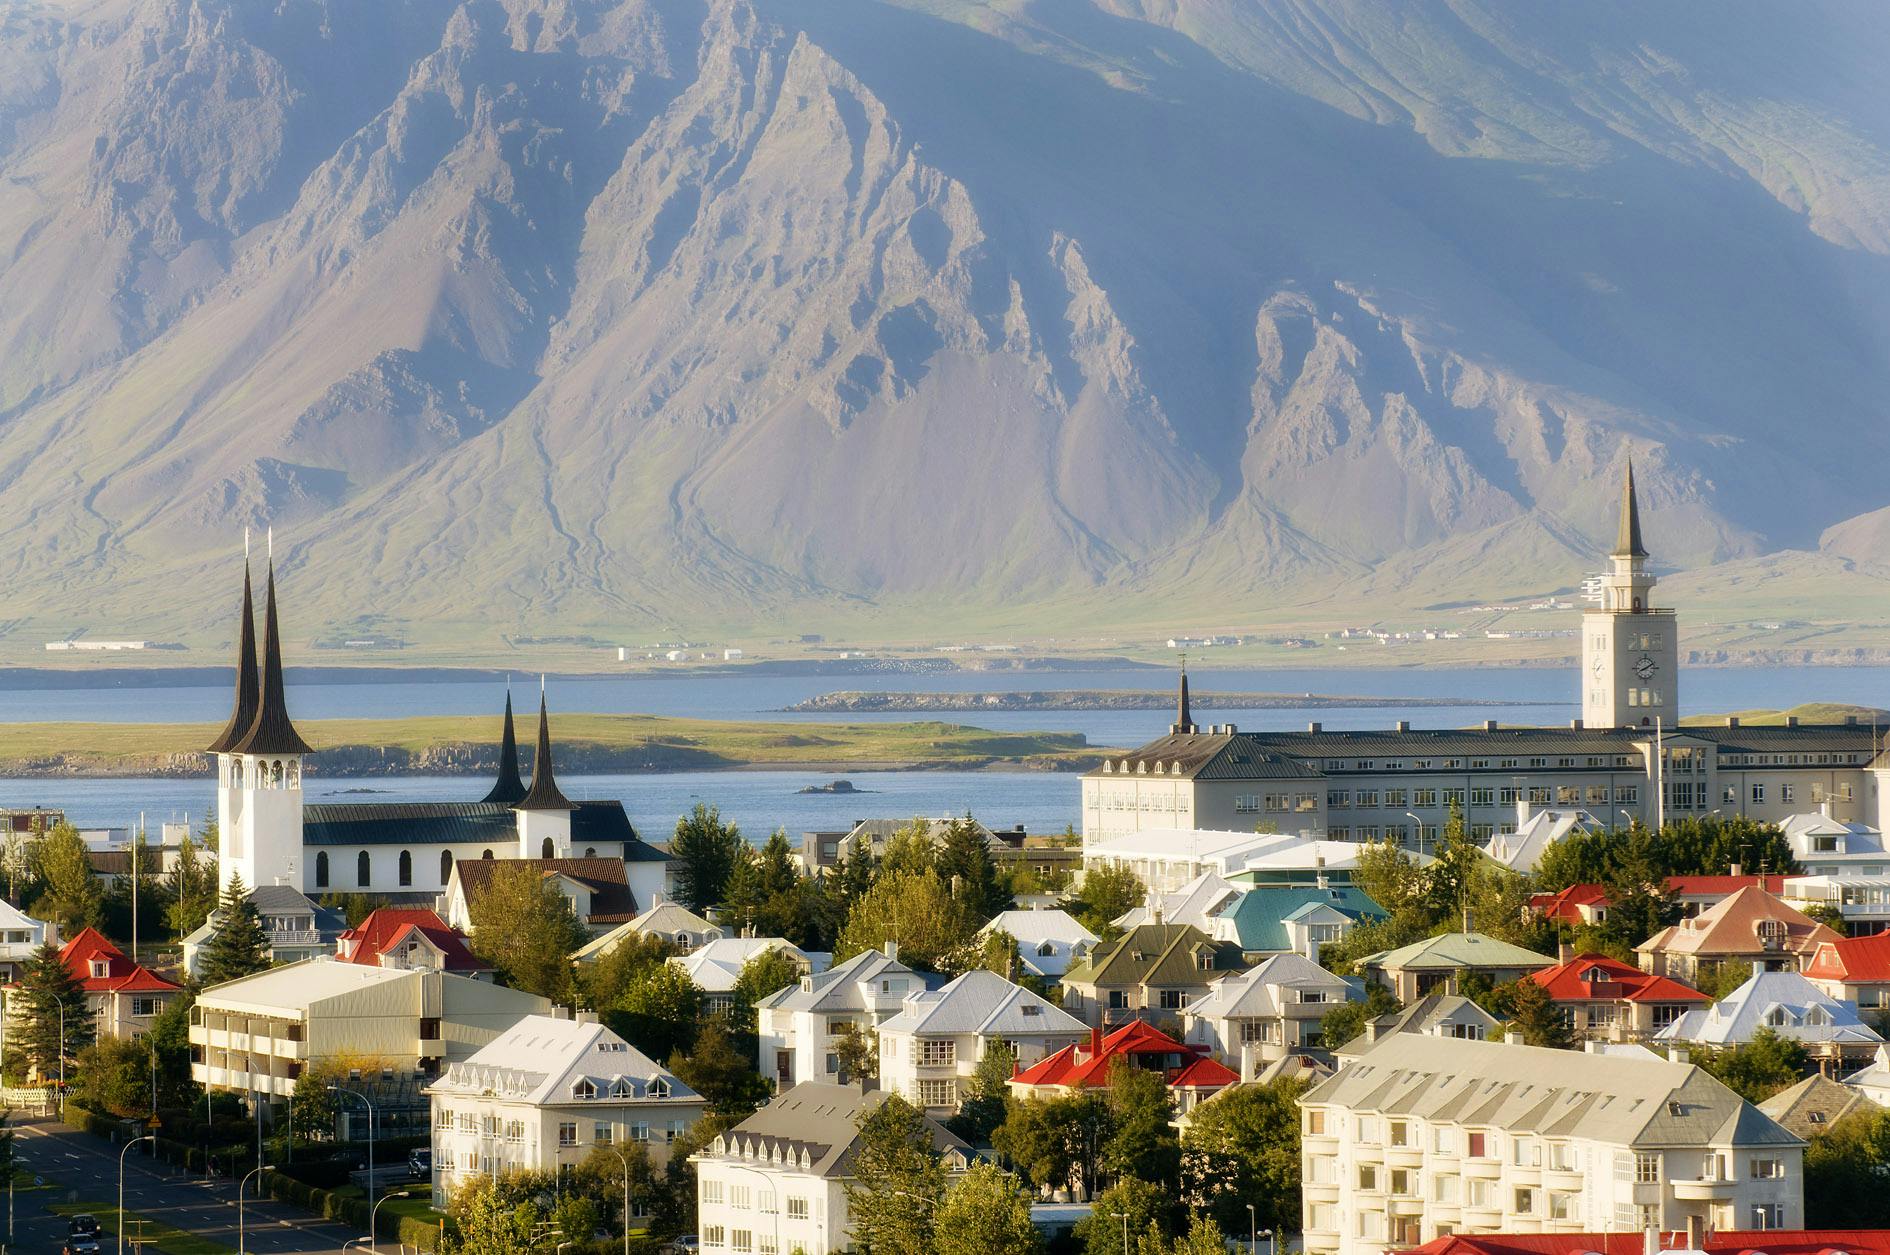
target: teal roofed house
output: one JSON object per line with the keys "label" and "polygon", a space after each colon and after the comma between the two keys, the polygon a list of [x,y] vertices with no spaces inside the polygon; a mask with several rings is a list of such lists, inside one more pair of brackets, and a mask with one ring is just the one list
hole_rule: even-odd
{"label": "teal roofed house", "polygon": [[1231,937],[1248,956],[1291,952],[1317,959],[1319,946],[1343,939],[1359,921],[1384,921],[1388,913],[1364,892],[1352,886],[1258,887],[1238,896],[1220,915],[1226,930],[1222,935]]}

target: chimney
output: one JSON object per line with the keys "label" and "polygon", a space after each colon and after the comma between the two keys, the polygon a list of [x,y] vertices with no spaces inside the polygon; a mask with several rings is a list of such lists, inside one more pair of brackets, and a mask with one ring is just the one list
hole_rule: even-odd
{"label": "chimney", "polygon": [[1785,721],[1785,726],[1789,728],[1794,728],[1798,726],[1799,722],[1798,717],[1794,715],[1787,715]]}
{"label": "chimney", "polygon": [[1726,721],[1727,728],[1738,728],[1740,725],[1740,721],[1737,715],[1728,715]]}
{"label": "chimney", "polygon": [[1320,889],[1327,889],[1329,885],[1324,854],[1315,852],[1314,857],[1314,866],[1316,881],[1316,886]]}
{"label": "chimney", "polygon": [[1742,863],[1734,862],[1730,864],[1729,872],[1732,877],[1740,877],[1743,873]]}
{"label": "chimney", "polygon": [[1575,718],[1570,720],[1569,726],[1571,730],[1580,731],[1583,727],[1583,721],[1579,718]]}
{"label": "chimney", "polygon": [[1660,1236],[1653,1210],[1649,1208],[1648,1217],[1643,1234],[1643,1250],[1642,1255],[1660,1255]]}
{"label": "chimney", "polygon": [[1317,721],[1310,721],[1307,726],[1308,733],[1313,734],[1318,734],[1322,732],[1322,724]]}
{"label": "chimney", "polygon": [[884,943],[883,950],[884,956],[891,960],[898,961],[899,945],[897,941],[889,940]]}
{"label": "chimney", "polygon": [[1668,1056],[1670,1062],[1685,1065],[1690,1063],[1690,1054],[1686,1047],[1676,1045],[1669,1047]]}
{"label": "chimney", "polygon": [[1574,948],[1568,941],[1559,941],[1557,949],[1558,962],[1566,964],[1574,957]]}
{"label": "chimney", "polygon": [[1499,725],[1497,720],[1490,719],[1484,721],[1483,730],[1486,732],[1494,732],[1498,730]]}
{"label": "chimney", "polygon": [[1531,805],[1524,790],[1519,787],[1516,805],[1517,824],[1519,828],[1528,822],[1531,816]]}
{"label": "chimney", "polygon": [[1100,1056],[1103,1034],[1100,1024],[1091,1028],[1089,1047],[1089,1058],[1094,1059]]}
{"label": "chimney", "polygon": [[1395,725],[1395,731],[1400,734],[1410,732],[1410,722],[1407,720],[1398,720]]}
{"label": "chimney", "polygon": [[1229,723],[1225,725],[1226,734],[1231,736],[1237,734],[1238,729],[1236,725],[1232,723]]}
{"label": "chimney", "polygon": [[1844,722],[1846,726],[1856,726],[1858,722],[1858,718],[1855,714],[1845,715]]}
{"label": "chimney", "polygon": [[664,902],[664,893],[660,890],[652,890],[649,896],[649,906],[652,908],[659,906]]}

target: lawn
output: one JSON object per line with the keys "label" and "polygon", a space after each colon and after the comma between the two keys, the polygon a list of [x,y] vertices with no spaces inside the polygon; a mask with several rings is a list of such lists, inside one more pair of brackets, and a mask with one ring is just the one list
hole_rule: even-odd
{"label": "lawn", "polygon": [[[146,1245],[170,1255],[231,1255],[236,1248],[220,1243],[211,1241],[133,1212],[125,1212],[125,1233],[128,1240],[142,1236]],[[100,1202],[50,1204],[48,1210],[57,1215],[68,1217],[87,1212],[97,1217],[105,1233],[116,1234],[119,1229],[119,1210],[113,1205]]]}

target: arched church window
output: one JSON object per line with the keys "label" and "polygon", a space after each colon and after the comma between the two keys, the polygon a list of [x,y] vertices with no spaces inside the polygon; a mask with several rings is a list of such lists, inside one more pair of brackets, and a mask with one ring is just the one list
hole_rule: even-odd
{"label": "arched church window", "polygon": [[244,788],[244,774],[243,761],[239,758],[231,760],[231,786],[238,789]]}
{"label": "arched church window", "polygon": [[317,888],[326,888],[329,884],[329,857],[326,851],[318,851],[315,864],[315,882]]}
{"label": "arched church window", "polygon": [[369,885],[371,878],[371,861],[369,851],[363,850],[357,856],[357,885],[364,887]]}
{"label": "arched church window", "polygon": [[301,783],[300,778],[300,771],[301,765],[300,760],[291,760],[288,767],[288,783],[291,788],[299,788]]}
{"label": "arched church window", "polygon": [[483,851],[481,856],[482,860],[492,860],[494,856],[493,852],[489,847]]}
{"label": "arched church window", "polygon": [[443,887],[449,883],[453,862],[453,852],[449,849],[442,851],[440,861],[440,882]]}
{"label": "arched church window", "polygon": [[402,887],[409,887],[412,883],[412,857],[410,851],[402,850],[399,855],[398,862],[398,884]]}
{"label": "arched church window", "polygon": [[589,858],[593,858],[597,857],[596,850],[594,847],[586,847],[584,854],[584,857]]}
{"label": "arched church window", "polygon": [[281,788],[283,781],[283,763],[279,760],[274,760],[270,767],[270,788]]}
{"label": "arched church window", "polygon": [[544,859],[550,859],[554,857],[555,851],[553,842],[551,838],[545,837],[541,844],[541,852],[540,857]]}

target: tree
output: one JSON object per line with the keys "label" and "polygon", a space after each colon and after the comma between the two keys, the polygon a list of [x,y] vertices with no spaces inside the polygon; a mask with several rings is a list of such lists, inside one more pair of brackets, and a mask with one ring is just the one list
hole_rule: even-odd
{"label": "tree", "polygon": [[918,874],[937,869],[937,844],[932,836],[931,821],[918,816],[893,832],[887,839],[879,870],[880,874]]}
{"label": "tree", "polygon": [[747,1117],[767,1101],[771,1093],[771,1086],[750,1064],[747,1058],[735,1050],[728,1033],[712,1019],[702,1026],[691,1049],[687,1054],[677,1051],[670,1056],[669,1067],[683,1082],[707,1101],[712,1112],[739,1120]]}
{"label": "tree", "polygon": [[62,820],[39,843],[37,853],[38,874],[45,886],[32,908],[36,917],[58,923],[62,934],[69,937],[90,926],[96,926],[102,918],[104,893],[91,865],[86,847],[76,828]]}
{"label": "tree", "polygon": [[749,935],[765,901],[765,889],[761,871],[755,851],[744,843],[736,852],[731,872],[726,881],[722,896],[725,912],[730,923],[741,935]]}
{"label": "tree", "polygon": [[1572,1050],[1576,1041],[1567,1016],[1555,1003],[1544,986],[1527,975],[1495,989],[1491,1001],[1495,1013],[1521,1030],[1524,1043],[1531,1046]]}
{"label": "tree", "polygon": [[186,986],[181,994],[171,999],[155,1020],[143,1040],[156,1052],[159,1108],[173,1108],[188,1105],[198,1090],[192,1078],[189,1035],[192,1008],[196,999],[195,983]]}
{"label": "tree", "polygon": [[105,1037],[80,1051],[72,1071],[80,1103],[90,1110],[122,1118],[144,1118],[153,1110],[152,1089],[156,1067],[154,1051],[147,1040]]}
{"label": "tree", "polygon": [[1434,861],[1421,871],[1424,907],[1434,922],[1449,922],[1455,927],[1477,928],[1483,921],[1465,919],[1471,905],[1471,892],[1477,866],[1485,857],[1468,832],[1461,805],[1453,801],[1450,806],[1447,820],[1436,846]]}
{"label": "tree", "polygon": [[49,942],[41,946],[28,961],[20,976],[19,987],[7,999],[7,1042],[9,1059],[25,1059],[39,1077],[58,1076],[62,1054],[61,1011],[63,1007],[63,1054],[70,1058],[94,1041],[95,1027],[80,980],[65,966],[58,947]]}
{"label": "tree", "polygon": [[1068,1191],[1073,1198],[1094,1190],[1099,1176],[1098,1153],[1113,1131],[1113,1113],[1104,1095],[1090,1088],[1065,1095],[1009,1101],[1005,1121],[991,1139],[995,1150],[1038,1187]]}
{"label": "tree", "polygon": [[645,970],[619,994],[616,1005],[604,1016],[612,1029],[652,1058],[663,1058],[694,1041],[701,1010],[701,991],[681,968],[666,962]]}
{"label": "tree", "polygon": [[945,1174],[924,1114],[896,1094],[889,1094],[862,1117],[853,1178],[845,1186],[855,1242],[878,1255],[929,1255],[933,1251],[934,1223],[945,1193]]}
{"label": "tree", "polygon": [[870,841],[863,837],[850,843],[849,848],[843,852],[836,873],[837,894],[843,919],[846,910],[869,891],[879,872],[878,861],[872,850]]}
{"label": "tree", "polygon": [[1865,1105],[1863,1110],[1854,1112],[1812,1136],[1804,1155],[1804,1202],[1807,1216],[1816,1217],[1820,1226],[1849,1229],[1877,1229],[1890,1227],[1890,1193],[1883,1185],[1890,1172],[1890,1111]]}
{"label": "tree", "polygon": [[560,1190],[551,1174],[519,1171],[498,1178],[478,1177],[454,1193],[447,1207],[455,1223],[445,1231],[440,1255],[525,1255],[543,1248],[532,1238],[539,1225],[555,1226],[562,1234],[588,1237],[596,1230],[602,1211],[593,1198],[577,1192]]}
{"label": "tree", "polygon": [[1017,942],[1009,933],[1001,929],[994,930],[974,936],[941,957],[939,966],[942,972],[954,975],[976,970],[988,971],[1012,981],[1017,978],[1021,965]]}
{"label": "tree", "polygon": [[678,819],[671,845],[671,856],[676,863],[677,898],[694,911],[703,911],[724,901],[729,880],[739,860],[749,850],[736,825],[722,822],[717,808],[698,802],[690,813]]}
{"label": "tree", "polygon": [[27,832],[9,830],[0,842],[0,877],[4,877],[7,886],[6,893],[8,898],[15,903],[23,902],[36,876],[35,860]]}
{"label": "tree", "polygon": [[613,946],[577,968],[576,983],[592,1008],[602,1010],[615,1006],[624,990],[652,968],[665,963],[668,958],[681,952],[676,945],[663,936],[652,934],[630,933]]}
{"label": "tree", "polygon": [[575,989],[569,956],[589,938],[570,901],[551,879],[526,861],[499,861],[483,888],[473,894],[467,905],[473,927],[470,942],[473,952],[492,965],[505,984],[560,1002],[570,1002]]}
{"label": "tree", "polygon": [[1226,1255],[1228,1248],[1228,1236],[1212,1216],[1198,1214],[1193,1216],[1186,1234],[1176,1242],[1172,1250],[1172,1255]]}
{"label": "tree", "polygon": [[1693,1052],[1691,1060],[1749,1101],[1756,1104],[1799,1081],[1807,1071],[1807,1056],[1802,1044],[1780,1036],[1771,1028],[1761,1028],[1750,1042],[1714,1050]]}
{"label": "tree", "polygon": [[948,1130],[972,1145],[989,1145],[996,1130],[1005,1121],[1009,1079],[1015,1069],[1015,1054],[1001,1039],[991,1038],[987,1042],[961,1098],[959,1111],[945,1123]]}
{"label": "tree", "polygon": [[1018,1177],[983,1162],[974,1164],[960,1179],[951,1185],[937,1211],[933,1251],[940,1255],[1034,1255],[1042,1249],[1042,1241],[1030,1217],[1030,1199]]}
{"label": "tree", "polygon": [[1162,1072],[1136,1067],[1117,1059],[1109,1070],[1107,1093],[1113,1128],[1101,1151],[1102,1168],[1116,1178],[1133,1177],[1172,1189],[1178,1176],[1180,1146],[1173,1127],[1174,1103]]}
{"label": "tree", "polygon": [[233,874],[224,892],[213,933],[203,952],[202,962],[203,982],[209,986],[214,986],[265,970],[270,966],[270,946],[260,915],[240,876]]}
{"label": "tree", "polygon": [[[1076,1224],[1073,1235],[1085,1255],[1167,1255],[1165,1224],[1172,1209],[1170,1202],[1157,1185],[1132,1177],[1124,1177],[1097,1198],[1090,1214]],[[1129,1243],[1126,1252],[1123,1239],[1125,1217]]]}
{"label": "tree", "polygon": [[780,948],[772,948],[756,954],[745,963],[737,977],[733,991],[736,1009],[732,1017],[745,1031],[753,1032],[757,1024],[756,1006],[762,1000],[780,990],[799,984],[801,968]]}
{"label": "tree", "polygon": [[1113,921],[1145,902],[1147,895],[1147,888],[1131,868],[1121,864],[1103,863],[1087,869],[1084,873],[1079,895],[1072,905],[1079,921],[1093,933],[1106,940],[1120,933]]}
{"label": "tree", "polygon": [[1325,1013],[1321,1020],[1321,1039],[1327,1050],[1337,1050],[1361,1035],[1370,1021],[1385,1015],[1393,1014],[1402,1009],[1394,994],[1383,986],[1374,982],[1367,985],[1365,1000],[1341,1003]]}
{"label": "tree", "polygon": [[772,900],[795,890],[802,879],[794,858],[793,848],[784,830],[776,829],[763,845],[756,861],[765,900]]}
{"label": "tree", "polygon": [[332,1084],[342,1083],[346,1073],[341,1071],[331,1061],[323,1060],[308,1065],[297,1078],[290,1097],[290,1116],[298,1136],[327,1141],[335,1135],[340,1106],[335,1093],[328,1088]]}
{"label": "tree", "polygon": [[976,924],[980,926],[1013,904],[1009,893],[1002,885],[981,827],[968,814],[947,824],[940,840],[935,863],[936,868]]}
{"label": "tree", "polygon": [[1415,909],[1423,909],[1428,888],[1426,874],[1394,840],[1367,842],[1358,851],[1352,884],[1393,916]]}
{"label": "tree", "polygon": [[834,958],[837,963],[867,950],[882,948],[889,941],[899,944],[901,961],[916,969],[937,971],[944,955],[971,938],[976,926],[936,871],[909,873],[888,870],[852,908],[836,942]]}
{"label": "tree", "polygon": [[1255,1224],[1278,1231],[1296,1229],[1300,1222],[1300,1118],[1297,1102],[1309,1084],[1299,1079],[1281,1079],[1267,1084],[1234,1087],[1195,1107],[1182,1146],[1183,1199],[1234,1229],[1245,1226],[1247,1203],[1257,1206]]}
{"label": "tree", "polygon": [[217,870],[215,857],[206,857],[187,833],[181,842],[176,861],[167,877],[170,901],[166,911],[168,925],[180,940],[203,925],[217,904]]}
{"label": "tree", "polygon": [[856,1080],[877,1078],[879,1061],[877,1032],[848,1021],[834,1038],[833,1042],[837,1074],[843,1083]]}

